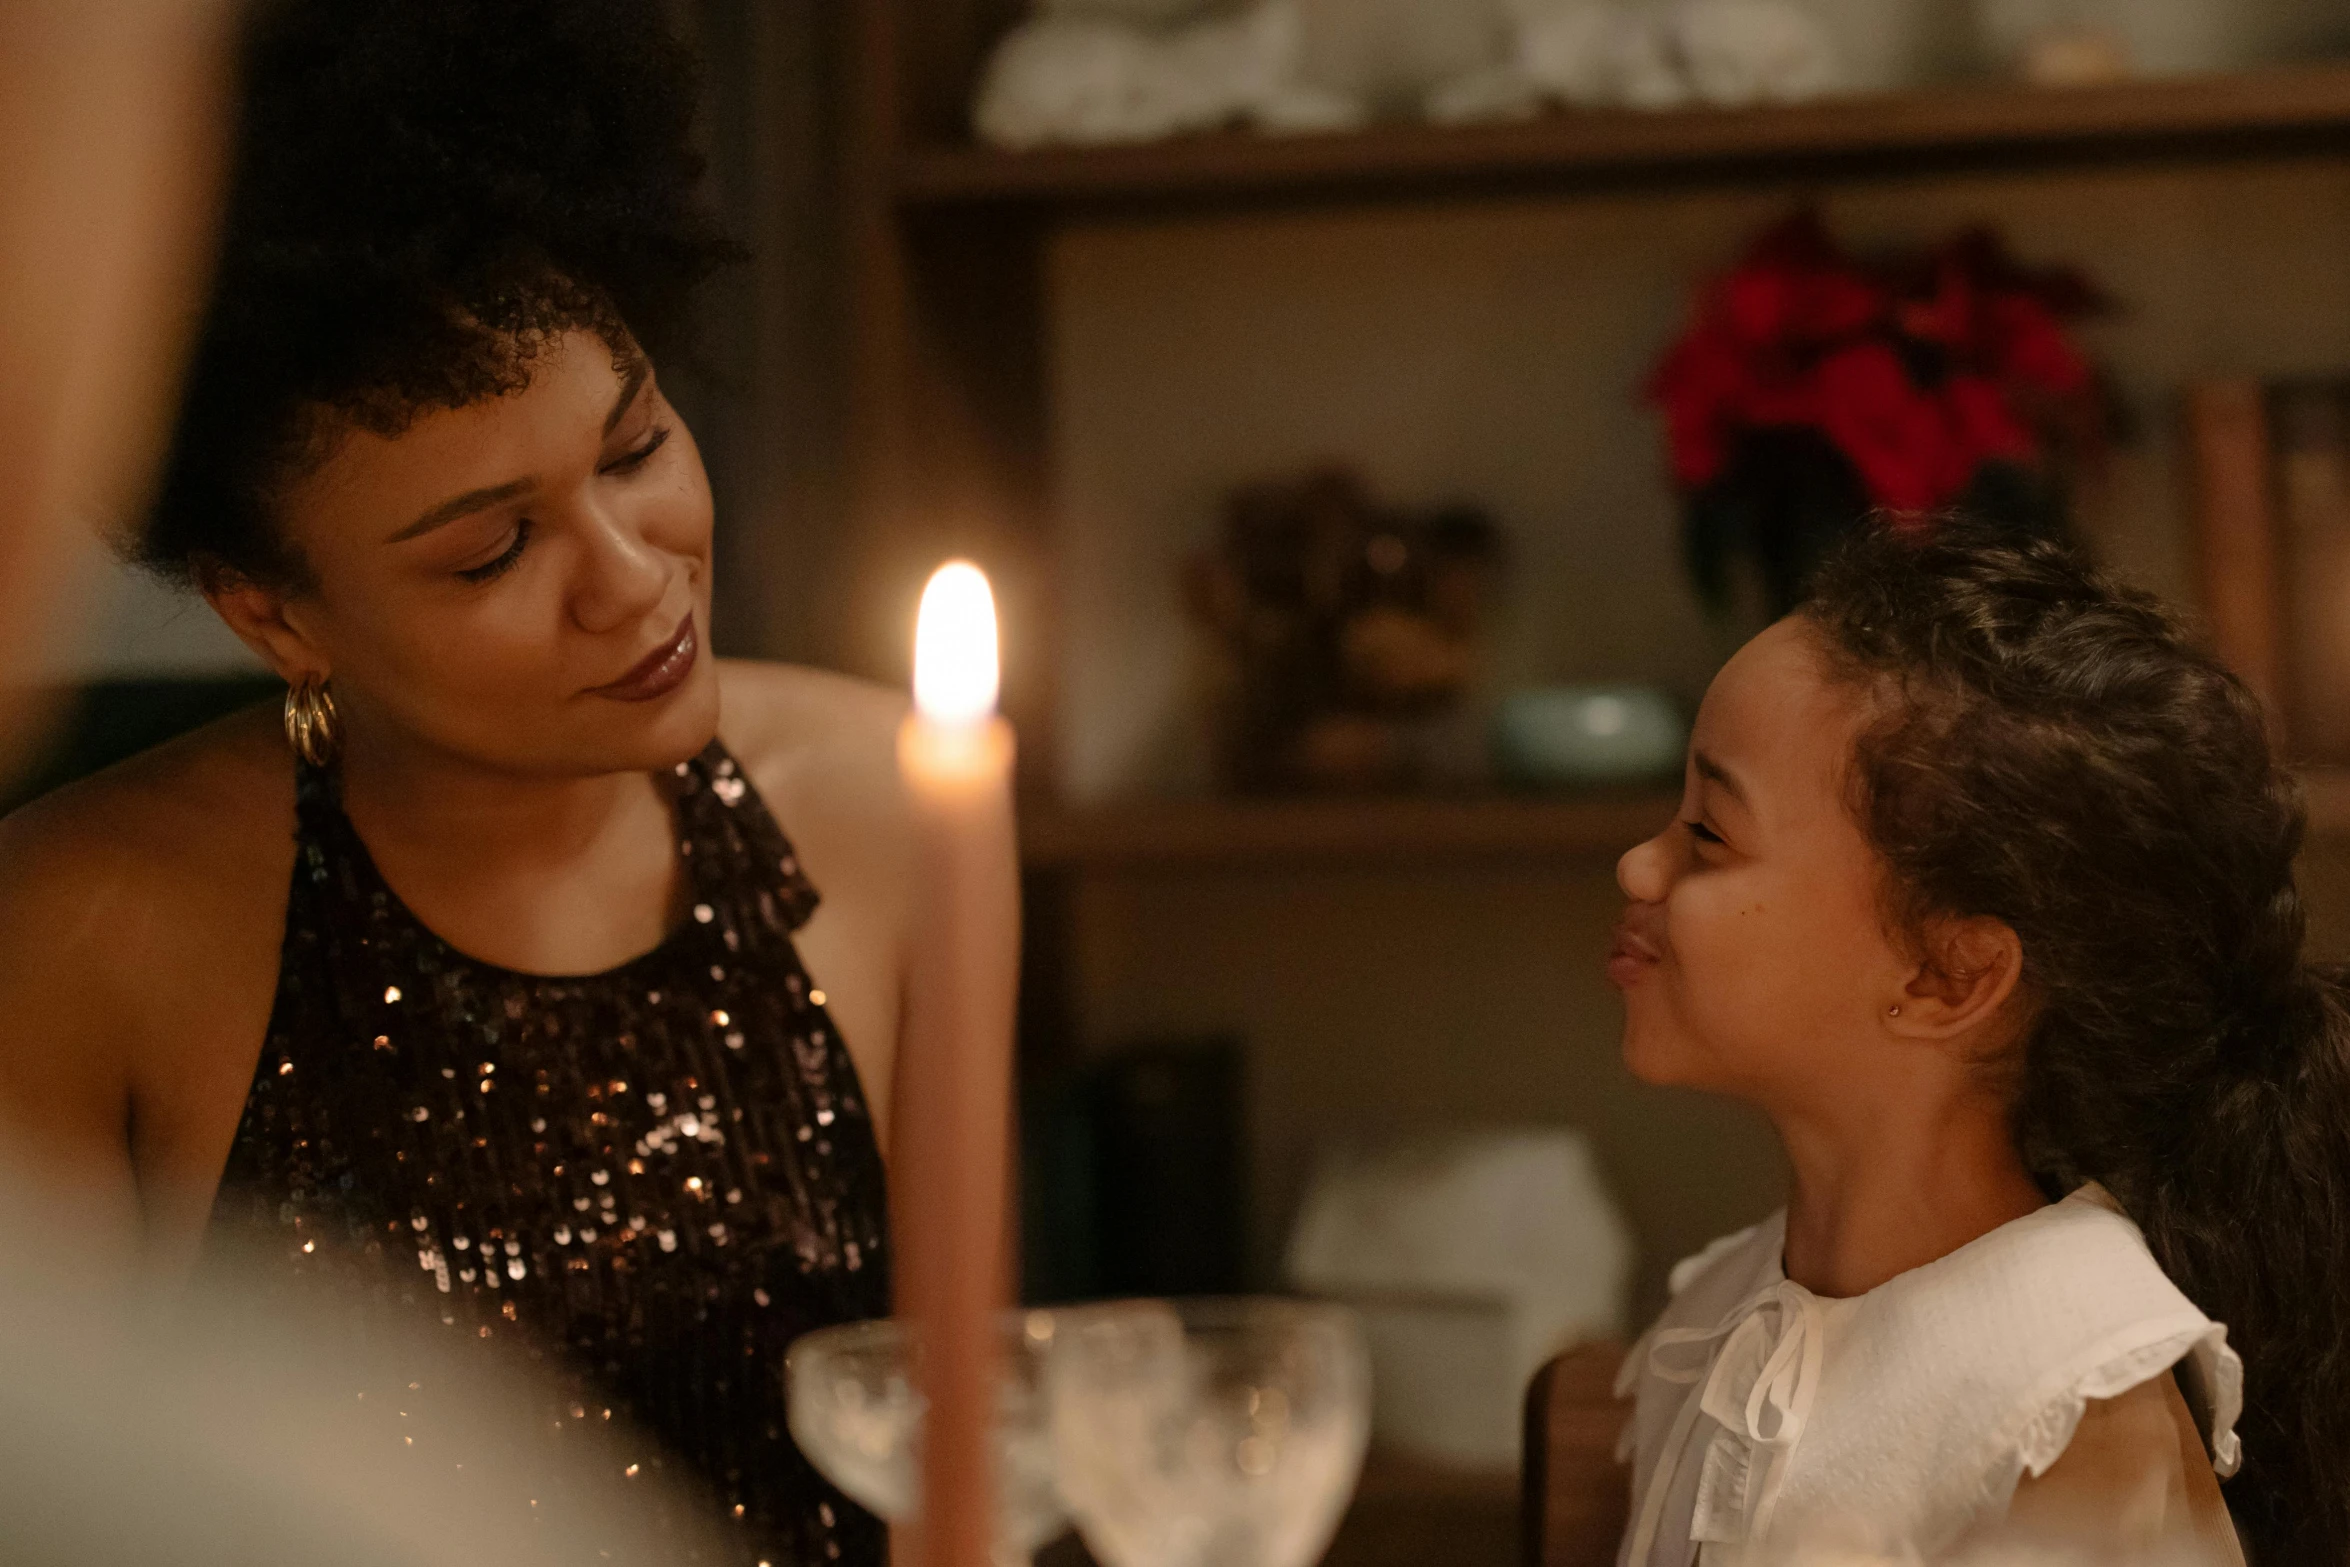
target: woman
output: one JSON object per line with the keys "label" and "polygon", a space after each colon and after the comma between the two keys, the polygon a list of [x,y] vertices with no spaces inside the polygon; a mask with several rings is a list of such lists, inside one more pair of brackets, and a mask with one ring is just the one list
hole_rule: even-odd
{"label": "woman", "polygon": [[2342,1563],[2350,1548],[2350,1055],[2339,977],[2307,967],[2293,868],[2303,816],[2253,700],[2147,596],[2109,584],[2056,546],[2007,544],[1951,523],[1918,538],[1889,530],[1863,539],[1824,571],[1811,604],[1743,649],[1712,686],[1694,732],[1681,820],[1620,862],[1629,907],[1608,966],[1627,1003],[1625,1058],[1643,1079],[1731,1093],[1764,1109],[1782,1136],[1794,1177],[1786,1212],[1681,1266],[1672,1303],[1625,1368],[1638,1389],[1631,1567],[1750,1559],[1825,1538],[1933,1555],[2021,1528],[2078,1535],[2119,1560],[2240,1561],[2214,1472],[2237,1471],[2225,1495],[2257,1562]]}
{"label": "woman", "polygon": [[889,1308],[881,1136],[887,1121],[911,901],[889,696],[811,671],[720,663],[707,653],[712,502],[700,462],[655,373],[692,285],[730,252],[695,204],[689,70],[650,4],[581,0],[484,7],[457,0],[309,0],[260,8],[245,40],[246,107],[219,271],[144,558],[189,581],[290,688],[284,713],[244,714],[47,799],[0,827],[0,1093],[15,1151],[65,1196],[82,1226],[153,1268],[184,1269],[225,1223],[251,1224],[277,1271],[345,1280],[493,1346],[514,1339],[560,1371],[555,1424],[636,1420],[701,1472],[753,1560],[878,1562],[881,1530],[814,1475],[783,1433],[781,1351],[801,1331]]}

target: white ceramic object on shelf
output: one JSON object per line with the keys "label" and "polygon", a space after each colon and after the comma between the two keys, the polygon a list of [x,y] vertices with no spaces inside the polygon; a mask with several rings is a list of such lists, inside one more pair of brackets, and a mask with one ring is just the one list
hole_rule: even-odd
{"label": "white ceramic object on shelf", "polygon": [[1040,16],[1016,28],[996,47],[983,74],[974,108],[974,126],[982,141],[1020,150],[1051,144],[1100,145],[1146,142],[1238,123],[1278,132],[1338,130],[1361,123],[1366,111],[1354,101],[1315,89],[1299,79],[1303,24],[1297,0],[1263,0],[1239,13],[1160,29],[1095,14]]}
{"label": "white ceramic object on shelf", "polygon": [[1233,11],[1197,0],[1040,0],[1036,14],[998,44],[983,73],[972,116],[981,140],[1006,148],[1146,142],[1236,124],[1276,133],[1343,131],[1382,117],[1465,123],[1526,118],[1551,105],[1669,110],[1697,103],[1720,107],[1801,102],[1848,87],[1899,86],[1911,72],[1913,12],[1961,0],[1865,0],[1868,17],[1854,29],[1840,32],[1825,15],[1862,0],[1263,0]]}
{"label": "white ceramic object on shelf", "polygon": [[1802,5],[1835,41],[1844,86],[1851,91],[1865,93],[1897,92],[1961,73],[1967,64],[1967,0],[1801,0]]}
{"label": "white ceramic object on shelf", "polygon": [[1649,21],[1617,5],[1568,0],[1562,4],[1528,4],[1519,25],[1516,62],[1524,75],[1550,97],[1570,106],[1610,106],[1627,101],[1626,80],[1644,64],[1670,66],[1661,56],[1661,32]]}
{"label": "white ceramic object on shelf", "polygon": [[1490,740],[1496,770],[1505,781],[1530,787],[1589,786],[1655,781],[1679,774],[1689,730],[1676,703],[1664,692],[1640,686],[1593,685],[1528,688],[1506,695],[1493,713]]}
{"label": "white ceramic object on shelf", "polygon": [[1497,1296],[1431,1294],[1347,1297],[1363,1321],[1374,1377],[1372,1428],[1382,1449],[1466,1471],[1503,1472],[1519,1462],[1520,1415],[1530,1376],[1518,1346],[1518,1315],[1511,1301]]}
{"label": "white ceramic object on shelf", "polygon": [[1975,0],[1975,30],[1983,53],[1993,65],[2019,75],[2031,73],[2030,61],[2048,59],[2068,46],[2086,48],[2090,40],[2110,39],[2130,74],[2164,76],[2238,69],[2259,63],[2268,53],[2273,11],[2251,0]]}
{"label": "white ceramic object on shelf", "polygon": [[1515,40],[1505,64],[1430,101],[1431,119],[1477,118],[1473,112],[1452,112],[1456,104],[1490,104],[1507,113],[1523,98],[1573,107],[1622,107],[1663,112],[1696,104],[1727,108],[1806,101],[1844,88],[1848,82],[1837,41],[1802,0],[1684,0],[1668,6],[1640,6],[1580,0],[1514,0]]}
{"label": "white ceramic object on shelf", "polygon": [[1612,43],[1611,60],[1619,103],[1626,107],[1649,111],[1669,111],[1685,107],[1694,99],[1694,87],[1682,61],[1668,13],[1648,15],[1633,12]]}
{"label": "white ceramic object on shelf", "polygon": [[1308,89],[1364,105],[1376,117],[1402,119],[1419,115],[1430,98],[1463,81],[1473,81],[1504,61],[1511,29],[1505,0],[1298,0],[1302,25],[1298,81]]}
{"label": "white ceramic object on shelf", "polygon": [[1679,56],[1696,99],[1716,107],[1743,107],[1757,104],[1803,102],[1842,89],[1847,83],[1837,44],[1818,17],[1790,0],[1691,0],[1676,12],[1671,25]]}
{"label": "white ceramic object on shelf", "polygon": [[1621,1333],[1632,1254],[1629,1228],[1604,1187],[1587,1141],[1571,1129],[1466,1133],[1325,1158],[1310,1186],[1291,1237],[1285,1271],[1291,1287],[1351,1304],[1364,1318],[1374,1370],[1374,1428],[1381,1445],[1466,1467],[1503,1469],[1517,1462],[1522,1401],[1530,1378],[1549,1357],[1576,1343]]}

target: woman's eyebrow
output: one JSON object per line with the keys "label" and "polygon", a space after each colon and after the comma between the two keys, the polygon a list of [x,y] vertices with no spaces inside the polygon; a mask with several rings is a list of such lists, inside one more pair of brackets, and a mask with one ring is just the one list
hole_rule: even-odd
{"label": "woman's eyebrow", "polygon": [[629,364],[619,394],[604,423],[604,434],[610,436],[635,400],[649,376],[650,365],[648,360],[638,356]]}
{"label": "woman's eyebrow", "polygon": [[393,544],[403,543],[430,532],[462,517],[513,498],[529,490],[535,481],[523,478],[462,493],[437,505],[392,536],[387,542]]}
{"label": "woman's eyebrow", "polygon": [[[435,506],[386,541],[395,544],[406,542],[472,513],[509,500],[531,488],[533,481],[526,478],[465,492]],[[604,434],[611,434],[642,390],[650,374],[650,361],[638,357],[627,368],[619,394],[604,423]]]}

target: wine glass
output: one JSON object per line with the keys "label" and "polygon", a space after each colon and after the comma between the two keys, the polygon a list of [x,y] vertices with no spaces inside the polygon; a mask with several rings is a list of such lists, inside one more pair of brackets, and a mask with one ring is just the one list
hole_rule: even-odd
{"label": "wine glass", "polygon": [[[921,1349],[894,1318],[826,1328],[796,1340],[787,1351],[788,1423],[794,1440],[812,1464],[854,1501],[891,1522],[907,1522],[920,1514],[920,1449],[927,1402],[916,1385],[911,1366]],[[1037,1548],[1065,1531],[1069,1521],[1055,1485],[1051,1432],[1043,1379],[1043,1360],[1053,1337],[1047,1314],[1009,1312],[999,1316],[999,1379],[992,1444],[995,1481],[995,1536],[990,1554],[997,1567],[1026,1567]]]}
{"label": "wine glass", "polygon": [[1369,1366],[1360,1325],[1351,1312],[1329,1305],[1267,1299],[1138,1301],[1056,1312],[1048,1368],[1054,1454],[1063,1496],[1088,1545],[1107,1567],[1307,1567],[1327,1547],[1358,1475],[1369,1434]]}

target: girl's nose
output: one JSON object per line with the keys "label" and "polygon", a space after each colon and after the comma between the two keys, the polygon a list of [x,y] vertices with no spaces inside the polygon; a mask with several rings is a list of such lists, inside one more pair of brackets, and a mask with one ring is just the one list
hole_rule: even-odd
{"label": "girl's nose", "polygon": [[1632,902],[1661,902],[1670,886],[1672,855],[1667,839],[1672,829],[1634,846],[1618,860],[1617,881],[1620,889]]}

